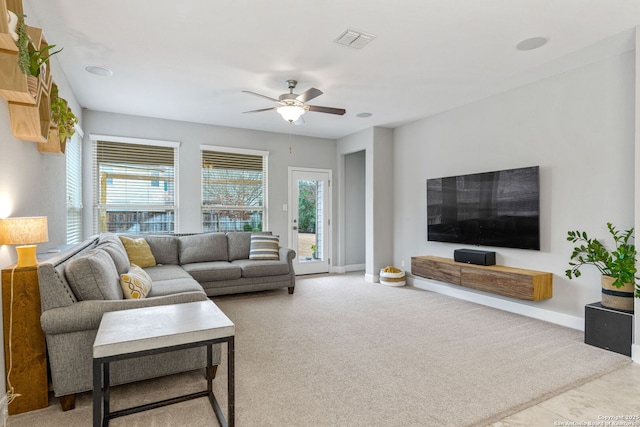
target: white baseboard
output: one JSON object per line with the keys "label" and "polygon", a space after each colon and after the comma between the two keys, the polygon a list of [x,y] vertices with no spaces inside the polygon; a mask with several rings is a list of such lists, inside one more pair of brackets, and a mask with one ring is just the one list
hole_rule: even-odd
{"label": "white baseboard", "polygon": [[379,283],[379,275],[374,275],[365,273],[365,281],[369,283]]}
{"label": "white baseboard", "polygon": [[[568,315],[548,310],[498,298],[482,294],[454,288],[436,281],[421,278],[415,277],[407,277],[407,283],[421,289],[427,290],[499,309],[553,323],[570,328],[584,331],[584,319],[580,317]],[[637,357],[640,357],[640,349]]]}
{"label": "white baseboard", "polygon": [[366,269],[366,265],[364,264],[352,264],[354,265],[349,265],[345,266],[345,268],[346,272],[359,271],[363,271]]}
{"label": "white baseboard", "polygon": [[355,265],[337,266],[332,266],[331,271],[332,273],[343,274],[348,272],[359,271],[364,271],[366,267],[365,264],[353,264]]}

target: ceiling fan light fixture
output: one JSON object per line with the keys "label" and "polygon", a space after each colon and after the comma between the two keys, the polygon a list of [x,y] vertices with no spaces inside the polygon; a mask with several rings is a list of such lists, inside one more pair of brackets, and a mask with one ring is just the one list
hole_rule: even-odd
{"label": "ceiling fan light fixture", "polygon": [[286,121],[290,122],[294,122],[300,118],[305,112],[305,110],[303,107],[295,105],[282,105],[284,106],[279,106],[276,110]]}

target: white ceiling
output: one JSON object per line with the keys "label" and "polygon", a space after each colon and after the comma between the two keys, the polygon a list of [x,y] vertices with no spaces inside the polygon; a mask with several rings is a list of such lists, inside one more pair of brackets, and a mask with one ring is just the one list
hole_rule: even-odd
{"label": "white ceiling", "polygon": [[[268,131],[337,138],[374,126],[393,127],[465,104],[585,63],[634,48],[634,27],[640,24],[640,0],[215,0],[101,0],[26,0],[49,42],[65,49],[56,56],[80,104],[87,109]],[[325,92],[309,104],[347,109],[344,117],[308,111],[303,125],[291,126],[274,111],[245,115],[243,111],[272,107],[270,101],[241,92],[245,89],[276,98],[286,91],[285,79],[298,79],[297,94],[313,86]],[[349,27],[376,35],[371,43],[360,50],[335,44],[334,40]],[[537,50],[519,51],[515,47],[519,41],[536,36],[548,37],[549,42]],[[90,65],[111,68],[114,76],[100,77],[83,70]],[[356,113],[371,112],[370,118],[357,118]]]}

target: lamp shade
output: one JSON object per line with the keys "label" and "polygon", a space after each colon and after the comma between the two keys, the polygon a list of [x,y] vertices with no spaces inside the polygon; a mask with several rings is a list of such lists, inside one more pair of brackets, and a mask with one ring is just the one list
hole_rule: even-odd
{"label": "lamp shade", "polygon": [[3,244],[14,245],[29,245],[48,241],[48,236],[47,217],[14,217],[2,219],[0,228],[1,234],[0,242]]}
{"label": "lamp shade", "polygon": [[277,108],[276,111],[286,120],[290,122],[296,121],[301,115],[305,113],[305,109],[299,106],[295,105],[285,105]]}

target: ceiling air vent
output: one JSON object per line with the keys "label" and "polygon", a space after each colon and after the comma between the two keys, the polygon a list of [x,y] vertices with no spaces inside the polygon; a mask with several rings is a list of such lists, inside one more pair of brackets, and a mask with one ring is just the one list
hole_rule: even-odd
{"label": "ceiling air vent", "polygon": [[372,34],[367,33],[357,30],[350,28],[346,30],[339,36],[335,40],[336,43],[358,49],[362,48],[375,38],[376,36]]}

